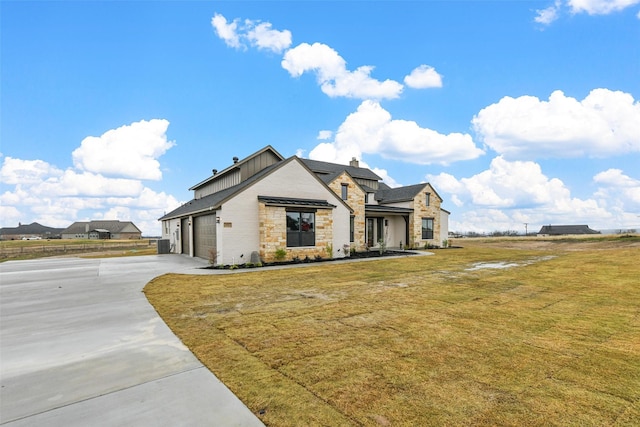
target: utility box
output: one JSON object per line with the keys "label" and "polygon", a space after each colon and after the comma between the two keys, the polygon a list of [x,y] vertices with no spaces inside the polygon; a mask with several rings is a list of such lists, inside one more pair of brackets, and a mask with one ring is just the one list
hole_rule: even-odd
{"label": "utility box", "polygon": [[157,242],[157,253],[160,254],[169,254],[170,252],[170,240],[168,239],[158,239]]}

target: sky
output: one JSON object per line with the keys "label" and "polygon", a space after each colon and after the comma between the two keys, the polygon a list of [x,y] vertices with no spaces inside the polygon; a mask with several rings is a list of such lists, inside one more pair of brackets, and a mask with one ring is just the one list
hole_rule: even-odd
{"label": "sky", "polygon": [[0,226],[9,227],[35,222],[52,227],[66,227],[75,221],[114,219],[134,222],[147,237],[161,235],[159,217],[194,197],[188,188],[230,165],[234,156],[243,158],[269,144],[283,155],[347,164],[354,156],[393,187],[430,181],[443,200],[442,207],[450,212],[449,229],[456,232],[535,231],[547,224],[586,224],[595,229],[640,229],[640,0],[438,1],[17,1],[0,1]]}

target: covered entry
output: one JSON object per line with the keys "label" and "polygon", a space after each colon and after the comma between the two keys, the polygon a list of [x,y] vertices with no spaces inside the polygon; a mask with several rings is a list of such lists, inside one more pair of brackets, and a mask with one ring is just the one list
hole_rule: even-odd
{"label": "covered entry", "polygon": [[366,221],[366,243],[369,248],[378,246],[381,239],[388,248],[406,246],[409,241],[409,218],[413,213],[413,209],[407,208],[373,205],[368,205],[365,207]]}

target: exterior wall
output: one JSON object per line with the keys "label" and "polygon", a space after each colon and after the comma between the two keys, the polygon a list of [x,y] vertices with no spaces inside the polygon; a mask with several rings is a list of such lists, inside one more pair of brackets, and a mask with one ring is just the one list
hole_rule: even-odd
{"label": "exterior wall", "polygon": [[198,199],[238,184],[241,182],[241,174],[239,170],[238,170],[225,174],[225,176],[215,180],[198,189],[194,190],[194,198]]}
{"label": "exterior wall", "polygon": [[[414,209],[413,213],[410,217],[410,245],[423,246],[426,244],[437,245],[441,245],[441,212],[440,208],[442,200],[436,195],[435,191],[430,184],[426,184],[424,188],[417,194],[411,203],[410,207]],[[434,239],[422,239],[422,218],[433,218],[434,222]],[[427,193],[431,193],[430,200],[430,205],[426,206],[425,202]]]}
{"label": "exterior wall", "polygon": [[89,239],[89,234],[87,233],[79,233],[75,234],[73,233],[70,233],[66,234],[62,234],[61,237],[63,239]]}
{"label": "exterior wall", "polygon": [[448,233],[449,233],[448,222],[449,217],[449,213],[446,212],[442,210],[440,212],[440,232],[439,239],[441,243],[442,246],[444,241],[445,240],[449,240]]}
{"label": "exterior wall", "polygon": [[180,219],[162,220],[162,238],[170,240],[170,252],[172,253],[181,254],[180,229]]}
{"label": "exterior wall", "polygon": [[[349,243],[349,221],[350,213],[347,207],[341,203],[339,197],[326,187],[301,164],[299,160],[294,159],[242,191],[225,203],[218,213],[219,221],[217,232],[218,240],[218,263],[223,264],[230,264],[244,262],[250,259],[250,255],[254,251],[260,252],[261,246],[260,238],[261,234],[261,227],[268,227],[266,223],[260,221],[260,210],[258,196],[286,197],[294,198],[326,200],[337,207],[330,210],[332,218],[332,243],[334,250],[334,257],[342,256],[343,251],[337,252],[344,245]],[[286,219],[282,219],[282,229],[286,232]],[[287,252],[299,251],[301,249],[287,248]],[[316,219],[317,227],[321,226],[317,217]],[[317,229],[316,243],[319,242]],[[260,256],[267,256],[266,252]],[[323,211],[319,209],[317,214]]]}
{"label": "exterior wall", "polygon": [[[329,257],[328,251],[329,245],[333,245],[333,209],[318,209],[315,213],[315,247],[287,247],[286,234],[286,208],[277,206],[267,206],[263,203],[259,203],[260,239],[260,256],[263,261],[267,262],[276,261],[276,250],[285,248],[286,252],[285,260],[290,260],[297,256],[301,260],[306,257],[313,258],[317,256],[325,258]],[[334,258],[337,248],[334,248],[332,256]]]}
{"label": "exterior wall", "polygon": [[354,241],[350,243],[350,247],[360,250],[364,249],[366,243],[365,236],[365,193],[359,185],[346,173],[342,173],[328,185],[336,195],[341,198],[342,192],[342,184],[348,184],[347,198],[346,203],[350,206],[353,211],[354,219]]}

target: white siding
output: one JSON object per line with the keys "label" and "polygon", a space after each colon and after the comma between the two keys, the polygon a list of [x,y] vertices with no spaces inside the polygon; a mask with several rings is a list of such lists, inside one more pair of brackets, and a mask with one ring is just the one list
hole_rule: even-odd
{"label": "white siding", "polygon": [[179,229],[180,219],[162,220],[162,239],[169,239],[170,243],[170,253],[181,253],[180,234],[179,236],[180,231]]}
{"label": "white siding", "polygon": [[349,222],[350,212],[346,206],[342,204],[338,196],[322,184],[303,167],[298,160],[294,159],[280,168],[243,191],[224,204],[218,214],[220,221],[218,225],[218,262],[224,264],[240,263],[249,260],[252,251],[259,251],[259,213],[258,196],[286,197],[293,198],[326,200],[337,208],[333,209],[333,239],[334,257],[343,256],[343,251],[336,252],[349,242]]}
{"label": "white siding", "polygon": [[440,233],[439,240],[441,245],[442,245],[444,240],[448,240],[448,224],[449,214],[441,209],[440,214]]}

